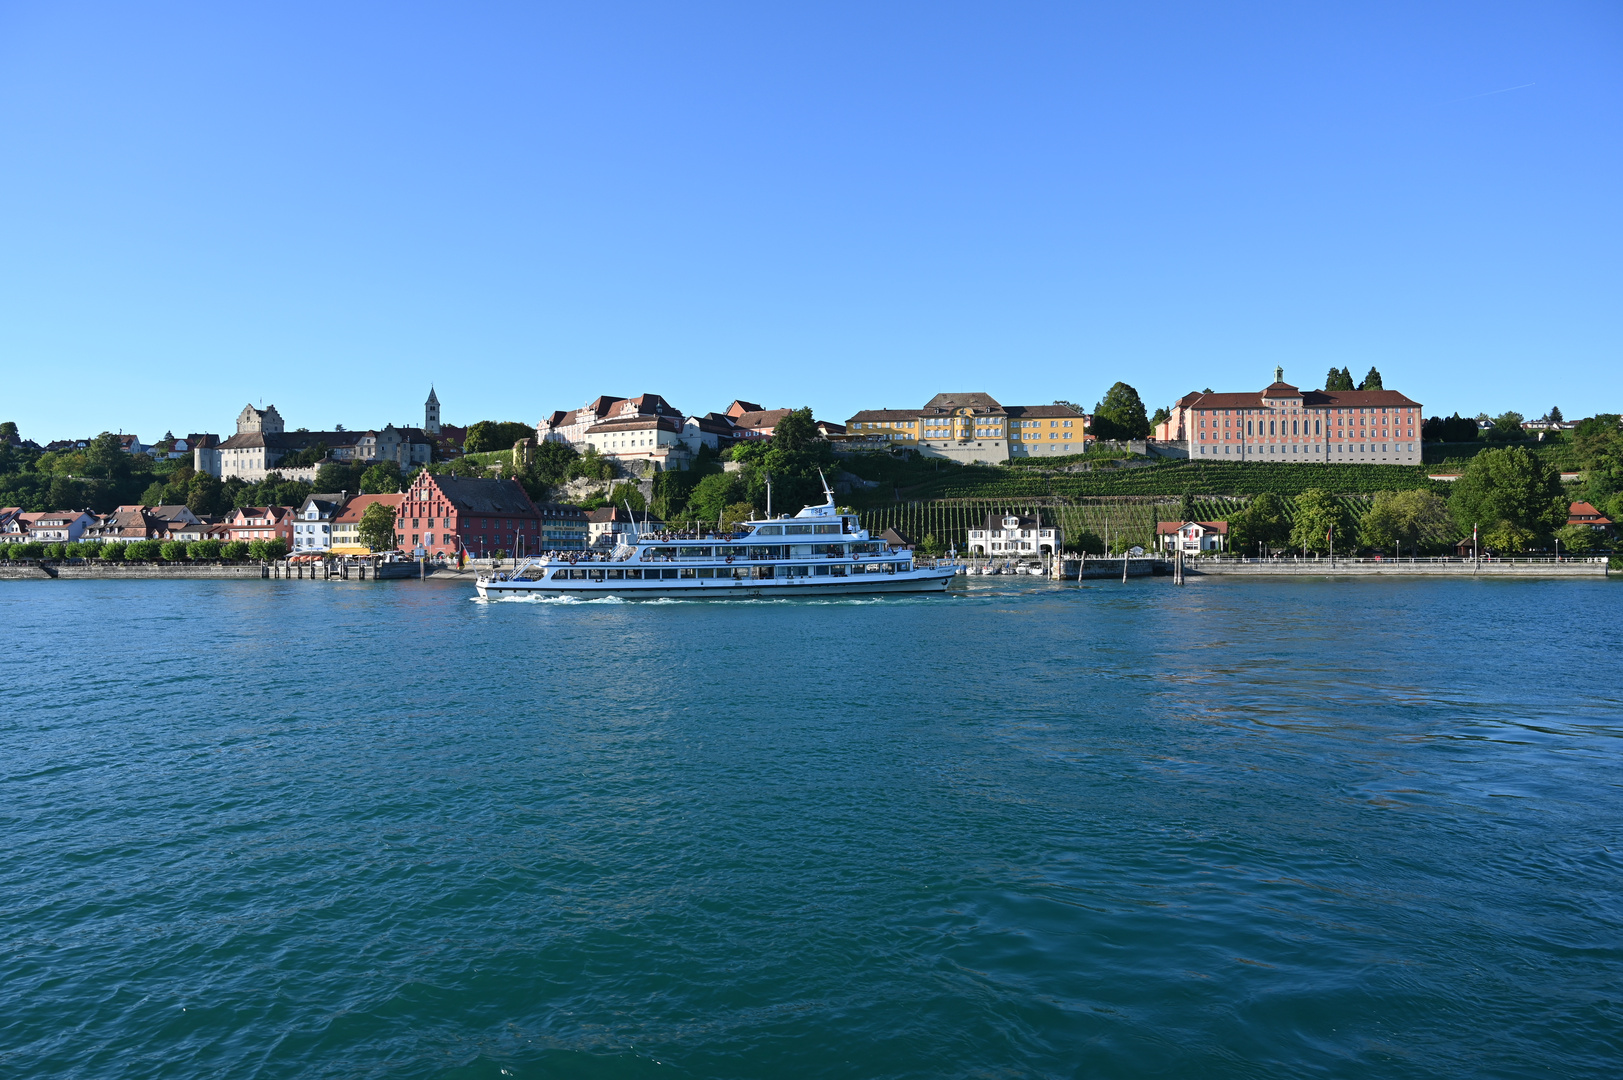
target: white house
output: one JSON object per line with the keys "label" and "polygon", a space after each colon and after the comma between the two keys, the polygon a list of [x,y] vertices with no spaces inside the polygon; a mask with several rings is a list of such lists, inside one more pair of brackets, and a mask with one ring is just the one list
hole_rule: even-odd
{"label": "white house", "polygon": [[64,543],[77,541],[86,528],[95,523],[96,519],[86,511],[54,511],[19,515],[27,522],[27,539],[34,542]]}
{"label": "white house", "polygon": [[313,494],[308,496],[295,514],[293,553],[329,550],[333,545],[333,533],[335,521],[343,512],[349,500],[347,492],[332,494]]}
{"label": "white house", "polygon": [[1043,526],[1039,517],[1010,514],[1000,517],[990,514],[983,528],[968,530],[967,545],[970,553],[979,555],[1034,558],[1053,554],[1063,547],[1063,531],[1053,526]]}
{"label": "white house", "polygon": [[1171,552],[1181,550],[1186,553],[1215,552],[1225,550],[1228,532],[1228,522],[1173,521],[1157,523],[1157,538],[1163,550]]}

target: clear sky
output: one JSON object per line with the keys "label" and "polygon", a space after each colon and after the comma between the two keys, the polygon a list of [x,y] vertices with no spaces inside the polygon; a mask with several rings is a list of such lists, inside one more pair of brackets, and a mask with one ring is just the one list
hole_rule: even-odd
{"label": "clear sky", "polygon": [[166,430],[227,432],[244,402],[275,403],[290,426],[416,424],[431,381],[449,422],[536,418],[599,394],[661,393],[688,413],[724,408],[735,396],[842,420],[859,408],[917,406],[938,391],[985,390],[1006,403],[1095,402],[1117,378],[1137,385],[1151,409],[1193,388],[1260,389],[1280,364],[1291,382],[1318,387],[1331,364],[1382,374],[1433,412],[1623,409],[1623,5],[1613,2],[1276,4],[868,3],[306,4],[0,3],[0,414],[37,440],[123,429],[150,441]]}

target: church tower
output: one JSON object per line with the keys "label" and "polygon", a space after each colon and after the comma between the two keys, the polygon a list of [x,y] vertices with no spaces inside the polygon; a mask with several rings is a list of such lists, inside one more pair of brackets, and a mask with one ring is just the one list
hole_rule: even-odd
{"label": "church tower", "polygon": [[440,407],[439,402],[432,386],[425,404],[425,414],[424,431],[429,434],[436,435],[440,434]]}

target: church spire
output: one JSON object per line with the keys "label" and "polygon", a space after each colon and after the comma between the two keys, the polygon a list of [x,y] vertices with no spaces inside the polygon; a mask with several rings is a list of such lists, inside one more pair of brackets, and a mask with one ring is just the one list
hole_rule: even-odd
{"label": "church spire", "polygon": [[433,387],[431,383],[430,393],[425,403],[425,413],[423,429],[428,434],[436,435],[440,433],[440,405]]}

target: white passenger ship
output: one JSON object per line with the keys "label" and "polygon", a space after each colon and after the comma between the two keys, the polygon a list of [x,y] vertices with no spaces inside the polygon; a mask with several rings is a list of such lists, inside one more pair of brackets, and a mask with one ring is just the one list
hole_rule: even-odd
{"label": "white passenger ship", "polygon": [[606,555],[547,556],[524,560],[510,573],[480,574],[475,587],[482,598],[527,594],[546,597],[693,598],[709,599],[944,592],[956,570],[918,566],[909,551],[892,548],[860,527],[856,515],[839,512],[825,486],[826,502],[789,517],[739,523],[733,531],[639,532]]}

